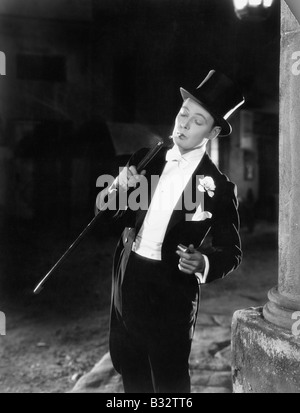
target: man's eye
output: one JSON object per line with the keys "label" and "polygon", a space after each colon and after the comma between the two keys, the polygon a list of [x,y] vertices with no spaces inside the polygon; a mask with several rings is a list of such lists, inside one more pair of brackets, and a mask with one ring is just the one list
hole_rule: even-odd
{"label": "man's eye", "polygon": [[180,111],[180,115],[185,117],[188,116],[187,112],[183,111]]}
{"label": "man's eye", "polygon": [[198,120],[195,120],[195,123],[199,126],[203,125],[202,124],[202,121]]}

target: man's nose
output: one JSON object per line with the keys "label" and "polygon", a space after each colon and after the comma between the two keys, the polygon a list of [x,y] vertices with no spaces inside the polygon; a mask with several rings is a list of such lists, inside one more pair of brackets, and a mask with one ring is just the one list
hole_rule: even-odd
{"label": "man's nose", "polygon": [[182,122],[181,125],[182,128],[188,130],[189,130],[190,126],[190,125],[189,121],[185,121],[187,122]]}

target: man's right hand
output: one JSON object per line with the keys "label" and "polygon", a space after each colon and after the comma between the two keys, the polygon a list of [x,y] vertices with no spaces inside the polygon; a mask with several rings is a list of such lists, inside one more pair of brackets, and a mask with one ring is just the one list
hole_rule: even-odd
{"label": "man's right hand", "polygon": [[127,192],[129,188],[135,187],[140,180],[141,180],[141,177],[145,175],[146,171],[144,169],[139,175],[138,173],[135,166],[132,166],[128,167],[124,167],[122,171],[120,173],[116,180],[115,187],[123,191]]}
{"label": "man's right hand", "polygon": [[100,210],[107,207],[107,203],[111,195],[116,191],[127,192],[130,187],[135,187],[141,179],[141,177],[145,175],[146,171],[144,170],[139,174],[138,174],[135,166],[131,166],[129,167],[124,167],[118,176],[110,186],[102,190],[98,195],[96,201],[96,206],[97,208],[95,212],[96,214]]}

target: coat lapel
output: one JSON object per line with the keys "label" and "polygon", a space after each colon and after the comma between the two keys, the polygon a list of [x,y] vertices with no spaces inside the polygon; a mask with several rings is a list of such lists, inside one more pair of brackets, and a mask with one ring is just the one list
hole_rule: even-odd
{"label": "coat lapel", "polygon": [[[182,221],[186,220],[185,214],[190,214],[193,212],[185,208],[184,193],[191,198],[191,194],[196,194],[198,184],[198,180],[195,178],[198,176],[206,175],[208,172],[210,160],[209,162],[209,156],[205,153],[202,159],[192,175],[181,196],[171,216],[166,232],[166,234],[178,223]],[[204,203],[203,207],[206,211],[210,211],[212,207],[211,203],[211,199],[205,191],[204,196]],[[199,207],[197,203],[196,208]],[[196,202],[196,199],[192,201]]]}

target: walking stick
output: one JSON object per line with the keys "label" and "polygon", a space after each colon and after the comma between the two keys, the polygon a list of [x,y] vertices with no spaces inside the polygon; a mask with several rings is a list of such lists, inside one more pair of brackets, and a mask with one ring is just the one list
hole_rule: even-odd
{"label": "walking stick", "polygon": [[[44,277],[37,285],[32,293],[36,294],[40,293],[45,283],[49,278],[58,268],[70,255],[80,243],[84,238],[94,227],[100,219],[104,211],[100,210],[98,214],[94,217],[80,234],[61,257]],[[137,172],[141,172],[151,160],[152,160],[165,144],[163,141],[159,141],[153,148],[149,150],[145,156],[140,162],[137,166]],[[116,195],[114,195],[106,206],[109,208],[109,205],[113,204],[115,199]]]}

